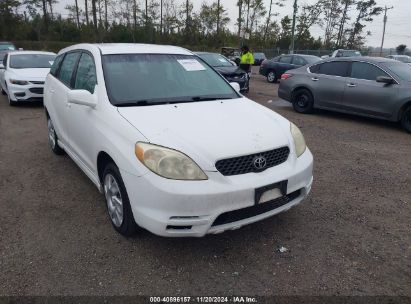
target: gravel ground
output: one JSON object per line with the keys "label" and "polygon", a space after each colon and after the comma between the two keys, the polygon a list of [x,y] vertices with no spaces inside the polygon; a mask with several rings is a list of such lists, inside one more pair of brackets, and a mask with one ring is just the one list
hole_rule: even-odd
{"label": "gravel ground", "polygon": [[[66,156],[59,157],[52,154],[48,147],[45,117],[41,106],[29,105],[9,107],[4,97],[0,97],[0,295],[223,295],[232,294],[255,295],[394,295],[411,296],[411,135],[407,134],[396,124],[326,112],[318,112],[312,115],[299,115],[285,102],[276,97],[277,85],[267,83],[261,76],[253,75],[250,98],[278,112],[300,126],[315,157],[315,179],[311,195],[301,205],[275,217],[223,234],[196,239],[167,239],[143,232],[132,238],[124,238],[114,231],[107,218],[103,197],[77,166]],[[286,252],[278,252],[281,246],[287,248]]]}

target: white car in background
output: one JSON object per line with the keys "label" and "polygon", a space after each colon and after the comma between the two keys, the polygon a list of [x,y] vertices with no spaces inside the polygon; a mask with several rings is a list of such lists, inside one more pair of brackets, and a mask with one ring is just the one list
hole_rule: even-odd
{"label": "white car in background", "polygon": [[387,58],[399,61],[407,64],[411,66],[411,57],[407,55],[389,55],[385,58]]}
{"label": "white car in background", "polygon": [[0,81],[1,91],[3,95],[7,94],[9,105],[15,105],[19,102],[34,102],[43,100],[43,95],[44,83],[56,56],[56,54],[51,52],[29,51],[10,51],[5,56],[3,62],[3,67],[0,66]]}
{"label": "white car in background", "polygon": [[[49,145],[56,154],[66,152],[105,195],[109,218],[117,231],[124,235],[135,233],[137,225],[161,236],[203,236],[209,233],[218,233],[261,220],[297,205],[309,194],[312,182],[313,158],[299,129],[289,121],[271,110],[250,100],[238,93],[239,87],[237,83],[230,84],[204,61],[185,49],[171,46],[128,44],[79,44],[60,51],[46,80],[44,102],[48,126]],[[78,208],[84,204],[79,193]]]}

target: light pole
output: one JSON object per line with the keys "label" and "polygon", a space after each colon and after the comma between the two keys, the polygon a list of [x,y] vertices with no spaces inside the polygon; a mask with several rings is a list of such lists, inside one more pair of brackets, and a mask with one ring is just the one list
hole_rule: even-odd
{"label": "light pole", "polygon": [[382,56],[384,40],[385,38],[385,34],[387,19],[387,11],[394,8],[392,7],[394,6],[392,6],[388,8],[386,7],[388,6],[385,6],[385,10],[383,24],[383,32],[381,45],[380,52],[380,57]]}
{"label": "light pole", "polygon": [[291,44],[290,53],[293,54],[294,54],[295,37],[295,33],[296,17],[298,7],[297,4],[297,0],[294,1],[294,7],[292,25],[292,29]]}

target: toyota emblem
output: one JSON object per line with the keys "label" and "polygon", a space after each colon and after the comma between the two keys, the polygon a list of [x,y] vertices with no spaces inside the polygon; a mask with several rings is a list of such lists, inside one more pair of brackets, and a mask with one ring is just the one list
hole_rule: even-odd
{"label": "toyota emblem", "polygon": [[263,156],[256,156],[253,161],[253,166],[254,164],[255,169],[259,170],[263,170],[266,166],[266,158]]}

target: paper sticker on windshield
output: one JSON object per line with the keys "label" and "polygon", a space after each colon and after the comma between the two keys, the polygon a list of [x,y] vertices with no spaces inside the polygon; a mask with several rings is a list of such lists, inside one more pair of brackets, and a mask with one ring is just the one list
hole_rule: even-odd
{"label": "paper sticker on windshield", "polygon": [[205,68],[200,62],[195,59],[180,59],[182,60],[177,60],[183,67],[186,71],[200,71],[205,70]]}
{"label": "paper sticker on windshield", "polygon": [[54,62],[55,61],[49,61],[49,64],[52,66]]}
{"label": "paper sticker on windshield", "polygon": [[219,61],[225,63],[228,61],[223,58],[219,58]]}

